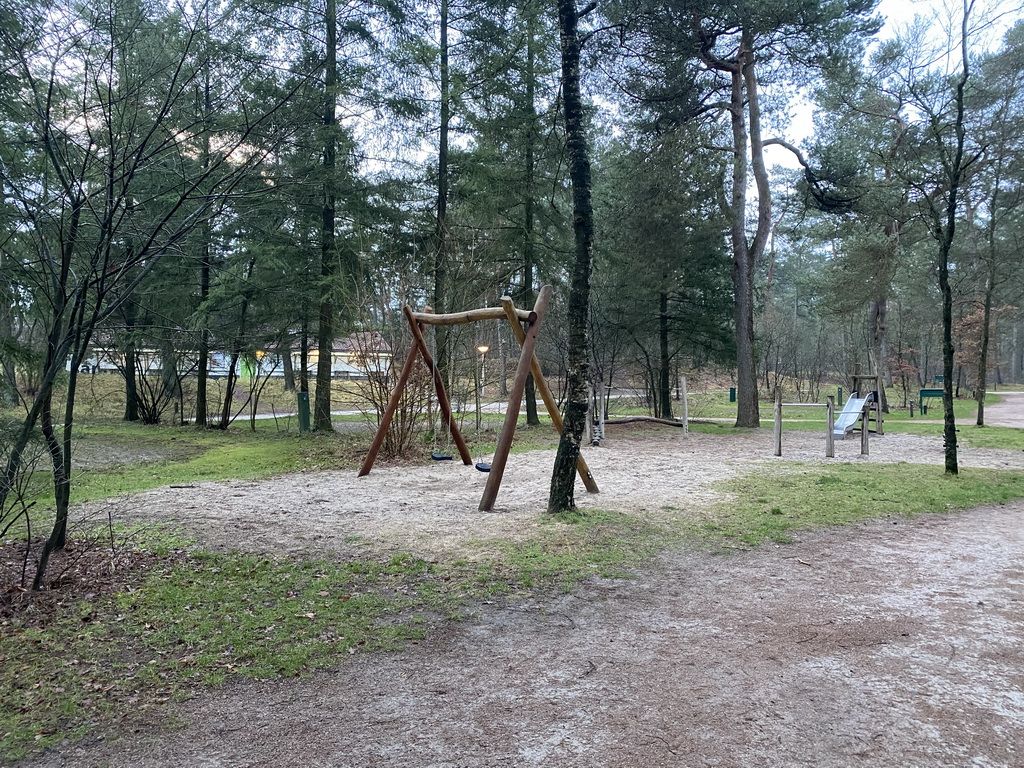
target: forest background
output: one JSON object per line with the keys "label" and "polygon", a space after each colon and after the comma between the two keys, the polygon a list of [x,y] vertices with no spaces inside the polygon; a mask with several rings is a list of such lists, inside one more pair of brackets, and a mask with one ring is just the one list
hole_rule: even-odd
{"label": "forest background", "polygon": [[[738,427],[760,424],[759,402],[782,388],[810,402],[861,367],[879,373],[907,406],[919,387],[945,386],[947,427],[952,430],[952,394],[971,392],[982,409],[991,382],[1018,382],[1024,369],[1024,321],[1020,316],[1022,77],[1024,34],[1018,6],[951,3],[881,39],[884,20],[870,0],[730,2],[496,2],[151,3],[119,0],[85,6],[68,2],[0,4],[0,394],[5,410],[0,510],[14,519],[28,446],[38,440],[52,468],[58,520],[46,550],[62,548],[71,489],[76,393],[99,349],[121,369],[125,420],[227,428],[236,415],[235,387],[257,393],[264,358],[279,361],[286,386],[313,396],[313,429],[331,431],[331,356],[317,353],[349,337],[402,354],[411,345],[401,307],[430,305],[438,313],[495,305],[504,294],[528,308],[543,283],[557,287],[539,351],[547,373],[559,384],[581,374],[596,393],[618,385],[642,391],[654,415],[670,418],[681,375],[735,386]],[[437,368],[454,389],[477,374],[481,344],[503,369],[514,341],[498,327],[455,333],[440,327],[431,341]],[[592,181],[574,175],[567,83],[576,75],[582,84],[582,130]],[[593,231],[581,233],[580,182],[593,194]],[[585,296],[585,334],[570,335],[572,295]],[[226,359],[227,380],[211,394],[211,358]],[[791,138],[793,118],[811,114],[815,129],[798,141]],[[582,54],[575,73],[565,65],[572,38]],[[534,392],[527,389],[527,421],[538,421]],[[769,168],[766,156],[793,160]],[[587,285],[573,283],[582,262]]]}

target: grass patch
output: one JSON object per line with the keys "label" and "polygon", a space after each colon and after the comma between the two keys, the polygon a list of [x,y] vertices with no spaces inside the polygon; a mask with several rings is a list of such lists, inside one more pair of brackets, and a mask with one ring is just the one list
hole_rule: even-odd
{"label": "grass patch", "polygon": [[[736,419],[737,404],[728,402],[727,390],[703,393],[689,393],[689,417],[712,419]],[[896,407],[903,402],[902,390],[888,388],[887,397],[891,412],[885,415],[885,422],[912,422],[919,419],[942,420],[941,400],[931,400],[928,415],[921,415],[915,402],[915,418],[910,420],[909,410]],[[783,409],[783,418],[788,421],[823,421],[827,418],[823,407],[803,407],[795,405]],[[957,419],[968,419],[977,416],[976,400],[969,398],[954,399],[954,412]],[[762,422],[767,422],[770,426],[773,416],[773,401],[765,399],[759,403]],[[827,395],[836,395],[836,388],[823,388],[820,392],[820,402],[824,403]],[[998,403],[1000,399],[998,393],[988,392],[986,396],[986,405]],[[784,402],[797,402],[797,396],[792,392],[783,395]],[[649,414],[648,410],[638,407],[628,409],[631,414]],[[844,403],[849,399],[849,393],[844,387]],[[843,407],[836,401],[837,414]],[[917,390],[912,390],[915,399]]]}
{"label": "grass patch", "polygon": [[437,565],[400,555],[385,562],[300,562],[239,554],[188,553],[182,551],[164,560],[142,555],[148,566],[134,573],[138,584],[100,597],[93,595],[64,602],[58,590],[36,598],[58,601],[42,619],[36,609],[6,614],[0,639],[0,754],[10,760],[66,738],[76,739],[98,723],[109,723],[232,678],[269,678],[300,675],[318,668],[335,665],[357,653],[393,648],[423,636],[425,620],[420,613],[431,605],[417,595],[417,585],[432,580]]}
{"label": "grass patch", "polygon": [[[72,502],[80,502],[115,497],[167,485],[208,480],[257,479],[300,470],[335,468],[354,468],[358,462],[357,450],[368,441],[361,435],[299,435],[294,433],[205,430],[191,428],[157,427],[118,422],[83,425],[76,440],[75,457],[82,464],[74,473]],[[30,500],[45,506],[52,505],[51,479],[43,466],[33,479],[34,496]]]}
{"label": "grass patch", "polygon": [[665,529],[630,515],[612,512],[580,511],[556,517],[544,516],[537,537],[524,541],[503,541],[499,543],[500,558],[495,570],[497,583],[505,577],[509,589],[524,588],[539,588],[569,591],[582,580],[590,577],[621,578],[630,576],[629,568],[650,557],[670,543],[673,534]]}
{"label": "grass patch", "polygon": [[962,469],[958,477],[949,477],[938,467],[911,464],[863,465],[844,464],[825,467],[795,467],[781,474],[759,473],[723,482],[719,488],[733,495],[733,500],[716,505],[698,530],[705,537],[740,541],[751,546],[766,541],[789,542],[793,531],[814,527],[839,525],[870,518],[907,517],[928,513],[947,512],[984,504],[1001,503],[1024,496],[1024,471]]}
{"label": "grass patch", "polygon": [[459,617],[470,600],[540,589],[570,589],[591,576],[623,577],[631,566],[665,546],[665,531],[627,515],[589,511],[561,518],[544,518],[535,539],[501,543],[488,559],[436,563],[401,554],[382,561],[301,561],[233,553],[190,552],[176,539],[137,537],[130,565],[118,567],[120,583],[102,595],[93,581],[83,581],[77,593],[55,590],[32,596],[34,602],[18,611],[6,610],[0,614],[0,756],[11,760],[67,738],[75,741],[91,729],[160,708],[166,702],[233,679],[290,677],[341,664],[354,654],[395,648],[418,640],[438,617]]}

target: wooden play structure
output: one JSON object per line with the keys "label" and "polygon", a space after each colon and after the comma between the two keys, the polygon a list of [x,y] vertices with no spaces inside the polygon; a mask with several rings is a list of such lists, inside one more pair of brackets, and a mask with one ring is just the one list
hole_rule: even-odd
{"label": "wooden play structure", "polygon": [[[488,469],[479,468],[489,474],[479,506],[480,511],[491,512],[498,493],[510,451],[528,376],[532,371],[536,388],[540,394],[556,430],[561,433],[562,421],[555,399],[542,373],[535,351],[540,327],[553,290],[549,285],[542,288],[532,311],[517,309],[509,296],[501,297],[501,307],[485,308],[450,314],[434,314],[430,312],[415,312],[407,305],[403,310],[411,328],[413,344],[385,410],[370,448],[359,470],[360,477],[370,472],[419,356],[431,372],[443,423],[449,430],[463,462],[467,467],[473,464],[469,449],[453,417],[451,404],[441,376],[428,349],[424,336],[424,327],[430,325],[455,325],[488,320],[507,320],[522,349],[511,388],[503,425],[498,437],[496,448]],[[588,492],[598,493],[599,489],[582,455],[577,460],[577,471]]]}

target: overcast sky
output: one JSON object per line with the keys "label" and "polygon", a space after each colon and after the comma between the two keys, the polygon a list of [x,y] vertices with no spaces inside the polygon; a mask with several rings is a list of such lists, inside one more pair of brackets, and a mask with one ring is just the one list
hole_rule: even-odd
{"label": "overcast sky", "polygon": [[[876,11],[885,19],[885,25],[879,34],[879,39],[889,39],[912,23],[917,15],[932,22],[936,41],[947,37],[942,18],[952,13],[958,24],[962,9],[962,0],[881,0]],[[974,18],[985,26],[975,37],[976,41],[975,47],[980,45],[995,46],[999,44],[1005,31],[1024,16],[1024,0],[974,0]],[[787,133],[790,141],[798,145],[810,135],[813,129],[811,104],[794,107],[793,121]],[[777,146],[771,146],[765,149],[766,162],[770,166],[776,164],[795,169],[800,166],[789,151]]]}

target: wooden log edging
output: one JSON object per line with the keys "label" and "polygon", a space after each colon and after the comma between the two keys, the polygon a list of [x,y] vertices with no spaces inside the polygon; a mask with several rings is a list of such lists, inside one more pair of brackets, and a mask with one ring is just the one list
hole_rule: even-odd
{"label": "wooden log edging", "polygon": [[[668,426],[681,427],[686,428],[686,423],[680,420],[673,420],[644,416],[634,416],[630,417],[625,417],[614,419],[605,419],[604,424],[625,424],[637,422],[650,422]],[[715,423],[713,422],[697,422],[700,423]]]}

